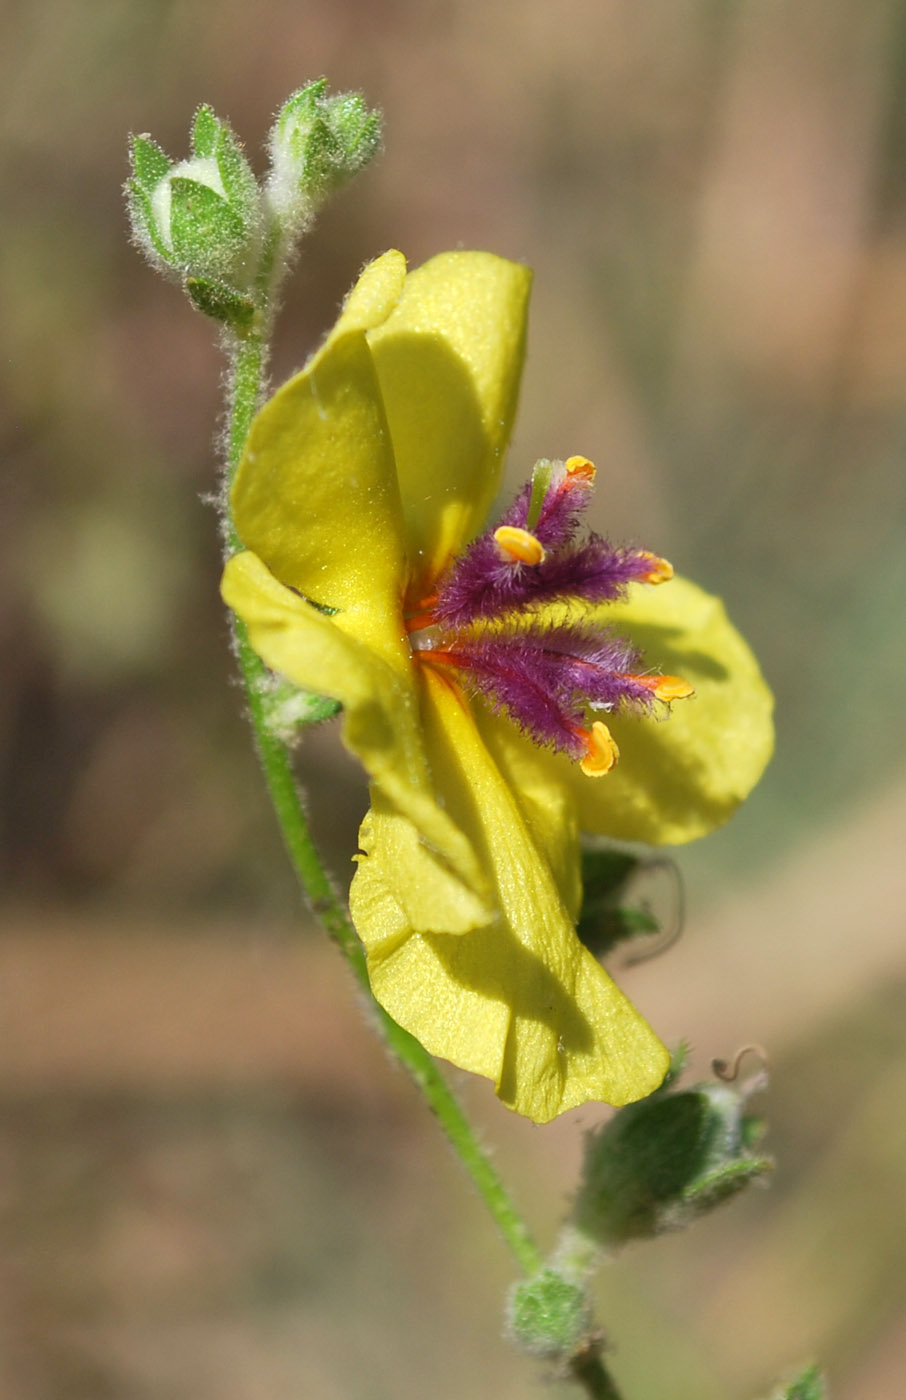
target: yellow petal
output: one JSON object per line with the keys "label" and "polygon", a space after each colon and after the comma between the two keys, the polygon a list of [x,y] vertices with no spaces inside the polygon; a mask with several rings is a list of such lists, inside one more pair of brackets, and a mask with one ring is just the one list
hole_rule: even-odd
{"label": "yellow petal", "polygon": [[456,252],[441,254],[409,274],[400,302],[385,322],[369,334],[395,450],[410,556],[427,589],[443,562],[482,526],[499,484],[502,457],[511,432],[523,363],[527,309],[531,278],[528,269],[487,253]]}
{"label": "yellow petal", "polygon": [[409,921],[401,902],[410,872],[396,864],[385,846],[385,824],[379,811],[370,814],[361,833],[365,852],[351,889],[352,916],[368,951],[370,977],[377,1000],[433,1053],[493,1080],[503,1103],[540,1123],[589,1100],[621,1104],[647,1095],[661,1082],[668,1062],[667,1052],[643,1019],[578,940],[542,850],[535,841],[526,814],[483,743],[468,707],[444,682],[428,672],[425,677],[423,708],[427,746],[435,780],[446,809],[470,836],[497,894],[497,918],[456,938]]}
{"label": "yellow petal", "polygon": [[480,734],[518,807],[534,844],[541,854],[552,874],[562,902],[572,924],[578,919],[582,898],[581,866],[578,821],[575,802],[562,784],[551,780],[546,753],[520,731],[507,715],[493,713],[478,702],[473,707],[473,715]]}
{"label": "yellow petal", "polygon": [[237,529],[244,543],[260,556],[277,577],[319,603],[361,614],[363,627],[378,636],[397,620],[406,572],[401,513],[394,461],[381,396],[365,334],[390,314],[400,295],[405,277],[405,261],[400,253],[388,253],[365,269],[329,338],[301,371],[280,388],[256,416],[233,488],[232,503]]}
{"label": "yellow petal", "polygon": [[657,844],[689,842],[725,822],[758,781],[773,751],[773,699],[751,650],[729,620],[721,601],[685,579],[676,578],[658,587],[634,586],[627,601],[594,610],[593,615],[641,648],[647,666],[692,683],[694,695],[674,702],[662,717],[607,716],[607,722],[620,751],[619,763],[598,781],[585,777],[575,764],[558,755],[548,758],[549,773],[563,784],[576,801],[581,830],[619,838]]}
{"label": "yellow petal", "polygon": [[470,842],[435,800],[421,736],[419,698],[413,682],[411,658],[403,641],[395,658],[380,654],[343,629],[344,616],[329,619],[277,581],[255,555],[246,551],[228,560],[221,585],[224,600],[244,622],[251,645],[268,665],[301,686],[340,701],[344,707],[343,736],[346,746],[359,758],[373,780],[378,795],[376,802],[389,823],[388,849],[400,860],[405,852],[411,880],[400,896],[408,915],[416,920],[431,917],[453,933],[472,927],[488,918],[487,883]]}

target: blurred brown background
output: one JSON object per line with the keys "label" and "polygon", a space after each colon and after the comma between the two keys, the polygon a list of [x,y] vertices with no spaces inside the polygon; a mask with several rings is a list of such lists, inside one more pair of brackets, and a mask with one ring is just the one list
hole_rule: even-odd
{"label": "blurred brown background", "polygon": [[[906,1369],[906,1034],[903,1027],[906,788],[903,628],[906,580],[906,2],[894,0],[263,0],[256,5],[179,0],[7,0],[0,13],[2,529],[0,621],[4,913],[0,925],[0,1395],[5,1400],[469,1400],[540,1393],[539,1371],[500,1340],[500,1300],[512,1267],[432,1123],[362,1023],[345,971],[300,909],[250,753],[216,591],[218,552],[210,507],[221,370],[210,327],[127,246],[120,194],[127,131],[147,131],[181,157],[194,105],[209,100],[258,154],[273,110],[301,81],[324,72],[335,88],[358,87],[386,113],[387,154],[325,215],[297,268],[281,323],[275,373],[285,375],[318,339],[362,261],[394,244],[416,262],[447,246],[485,247],[533,264],[537,277],[529,360],[511,468],[519,479],[537,456],[586,453],[600,465],[598,524],[660,551],[725,597],[759,652],[779,698],[779,756],[756,797],[727,830],[681,856],[691,908],[682,945],[623,978],[664,1035],[692,1039],[700,1065],[754,1037],[772,1050],[771,1146],[781,1160],[775,1182],[688,1233],[626,1255],[601,1280],[601,1311],[618,1343],[613,1366],[632,1400],[751,1400],[785,1366],[816,1353],[828,1364],[837,1400],[893,1400]],[[482,1084],[461,1085],[544,1241],[551,1242],[591,1111],[540,1131],[505,1114]],[[302,760],[317,826],[344,878],[364,794],[330,729],[308,742]]]}

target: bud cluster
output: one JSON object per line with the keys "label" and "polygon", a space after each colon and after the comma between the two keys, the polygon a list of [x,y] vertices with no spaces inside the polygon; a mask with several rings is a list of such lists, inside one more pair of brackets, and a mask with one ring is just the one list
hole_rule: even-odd
{"label": "bud cluster", "polygon": [[318,79],[296,92],[279,111],[269,138],[271,168],[260,187],[233,130],[207,105],[200,106],[193,121],[190,158],[174,163],[148,134],[131,138],[131,177],[126,186],[133,235],[153,266],[182,282],[195,307],[241,334],[247,332],[269,299],[294,250],[294,243],[326,199],[371,160],[380,144],[380,115],[368,111],[359,93],[327,95],[326,80]]}

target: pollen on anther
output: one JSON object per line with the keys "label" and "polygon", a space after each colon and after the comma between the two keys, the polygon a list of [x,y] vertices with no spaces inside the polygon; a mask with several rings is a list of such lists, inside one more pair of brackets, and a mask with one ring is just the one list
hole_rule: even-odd
{"label": "pollen on anther", "polygon": [[646,688],[658,699],[668,703],[676,700],[688,698],[694,694],[694,687],[682,677],[671,675],[634,675],[625,677]]}
{"label": "pollen on anther", "polygon": [[527,530],[515,526],[503,525],[494,530],[494,539],[504,558],[517,562],[533,565],[541,563],[545,557],[545,549],[539,540]]}
{"label": "pollen on anther", "polygon": [[619,757],[619,750],[607,726],[601,720],[595,720],[590,731],[583,731],[582,736],[587,744],[587,752],[580,762],[581,771],[587,776],[598,777],[606,775],[615,765]]}
{"label": "pollen on anther", "polygon": [[653,584],[660,584],[671,580],[674,576],[674,568],[669,561],[653,554],[646,554],[645,559],[650,565],[650,569],[643,577],[643,581]]}
{"label": "pollen on anther", "polygon": [[568,478],[575,480],[581,480],[591,484],[594,480],[596,475],[596,468],[587,458],[580,456],[572,456],[566,460],[564,467]]}
{"label": "pollen on anther", "polygon": [[653,688],[653,692],[658,699],[668,702],[687,698],[694,694],[694,688],[689,682],[678,676],[664,675],[657,678],[657,683]]}

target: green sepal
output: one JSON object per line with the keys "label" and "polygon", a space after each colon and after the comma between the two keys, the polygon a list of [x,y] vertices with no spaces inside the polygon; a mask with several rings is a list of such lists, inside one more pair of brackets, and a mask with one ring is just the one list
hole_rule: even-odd
{"label": "green sepal", "polygon": [[285,124],[309,121],[314,119],[319,101],[324,97],[327,89],[327,80],[325,76],[311,81],[291,95],[283,105],[278,115],[274,130],[282,129]]}
{"label": "green sepal", "polygon": [[818,1365],[810,1364],[800,1375],[791,1381],[783,1382],[766,1400],[826,1400],[827,1394],[826,1383]]}
{"label": "green sepal", "polygon": [[770,1173],[774,1167],[773,1158],[766,1157],[751,1157],[724,1164],[696,1179],[683,1194],[683,1205],[693,1208],[693,1214],[704,1214],[727,1201],[757,1179]]}
{"label": "green sepal", "polygon": [[133,233],[137,241],[144,246],[146,252],[153,262],[159,262],[172,267],[175,261],[171,252],[161,240],[153,211],[149,193],[134,178],[127,181],[126,189],[128,210]]}
{"label": "green sepal", "polygon": [[150,196],[161,180],[165,178],[173,164],[163,150],[148,134],[134,136],[130,137],[130,153],[134,184]]}
{"label": "green sepal", "polygon": [[256,229],[260,221],[258,184],[236,136],[229,124],[214,117],[215,127],[212,154],[216,160],[219,172],[228,201],[249,227]]}
{"label": "green sepal", "polygon": [[515,1285],[508,1299],[508,1329],[514,1341],[524,1350],[534,1355],[550,1358],[569,1356],[589,1334],[591,1329],[591,1314],[588,1296],[585,1288],[566,1278],[553,1268],[545,1268],[536,1275]]}
{"label": "green sepal", "polygon": [[247,222],[254,221],[258,198],[257,183],[237,137],[228,123],[218,117],[209,105],[202,103],[195,115],[192,131],[192,147],[194,156],[202,158],[213,158],[216,162],[227,200]]}
{"label": "green sepal", "polygon": [[199,157],[214,157],[219,129],[222,125],[211,107],[207,104],[201,104],[195,114],[192,127],[191,140],[193,154]]}
{"label": "green sepal", "polygon": [[183,265],[195,275],[216,275],[228,271],[241,254],[245,243],[245,231],[242,219],[217,192],[207,185],[185,177],[175,176],[170,179],[170,232],[172,248],[171,261]]}
{"label": "green sepal", "polygon": [[360,93],[347,93],[328,100],[330,126],[333,133],[336,152],[334,178],[338,183],[344,182],[368,164],[380,147],[382,123],[380,114],[375,111],[369,111]]}
{"label": "green sepal", "polygon": [[194,305],[204,314],[241,332],[249,328],[255,316],[255,304],[250,298],[226,283],[212,278],[202,277],[187,277],[185,285],[187,293]]}

